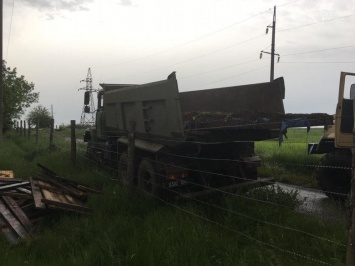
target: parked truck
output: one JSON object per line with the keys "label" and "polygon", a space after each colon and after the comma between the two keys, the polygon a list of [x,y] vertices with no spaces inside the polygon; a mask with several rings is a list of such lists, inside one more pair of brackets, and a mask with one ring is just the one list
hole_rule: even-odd
{"label": "parked truck", "polygon": [[127,153],[128,141],[127,132],[131,121],[135,121],[135,147],[134,168],[135,184],[144,191],[155,196],[160,196],[173,192],[180,195],[198,195],[218,190],[228,190],[252,184],[270,184],[273,180],[258,178],[257,169],[261,161],[254,151],[254,142],[264,140],[278,138],[281,121],[285,116],[283,101],[285,94],[284,78],[279,78],[271,82],[185,92],[180,92],[174,71],[166,80],[141,85],[123,84],[99,84],[103,88],[98,94],[98,107],[95,127],[85,133],[84,141],[88,142],[87,151],[90,159],[117,166],[120,174],[127,172]]}
{"label": "parked truck", "polygon": [[318,186],[323,190],[328,197],[336,199],[345,199],[350,192],[352,168],[352,152],[351,150],[354,146],[353,139],[354,117],[355,83],[350,86],[350,93],[349,97],[345,96],[345,86],[346,82],[351,76],[355,76],[355,73],[341,72],[340,77],[338,97],[338,101],[334,118],[334,124],[329,124],[324,127],[324,133],[321,139],[318,143],[310,143],[308,146],[308,154],[326,154],[320,161],[317,173]]}

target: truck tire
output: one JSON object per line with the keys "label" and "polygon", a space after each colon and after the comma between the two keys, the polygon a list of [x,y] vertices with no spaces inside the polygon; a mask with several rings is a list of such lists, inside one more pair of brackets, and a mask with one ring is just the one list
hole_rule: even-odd
{"label": "truck tire", "polygon": [[321,188],[328,197],[333,199],[340,200],[345,199],[350,192],[351,182],[351,178],[352,156],[350,150],[340,149],[331,152],[327,154],[321,159],[317,177],[319,187]]}
{"label": "truck tire", "polygon": [[139,188],[145,192],[146,194],[158,197],[159,195],[159,189],[157,175],[156,171],[151,161],[147,159],[143,159],[140,164],[138,170],[138,188]]}

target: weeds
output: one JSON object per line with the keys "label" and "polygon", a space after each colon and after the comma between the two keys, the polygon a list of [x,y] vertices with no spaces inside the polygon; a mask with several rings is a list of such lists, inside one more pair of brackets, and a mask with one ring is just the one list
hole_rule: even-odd
{"label": "weeds", "polygon": [[[36,171],[36,162],[40,163],[64,176],[102,189],[103,194],[90,196],[88,204],[95,211],[93,216],[85,216],[69,213],[54,213],[40,222],[40,234],[32,241],[10,248],[4,239],[0,239],[0,265],[161,265],[317,265],[311,258],[315,258],[334,265],[342,265],[345,259],[345,229],[342,225],[331,223],[295,212],[299,204],[296,192],[287,192],[276,186],[262,187],[237,196],[221,196],[208,199],[202,203],[191,200],[165,203],[158,200],[150,200],[136,192],[129,198],[125,189],[118,182],[104,178],[91,166],[79,159],[75,168],[69,162],[70,142],[65,140],[69,134],[69,130],[64,129],[56,133],[54,142],[59,148],[53,151],[48,150],[48,141],[46,135],[42,136],[38,145],[17,135],[7,135],[0,153],[0,168],[14,170],[17,178],[26,178]],[[277,160],[280,172],[287,167],[282,166],[283,157],[278,155],[278,147],[269,152],[262,143],[256,150],[276,157],[266,159],[265,172]],[[331,241],[324,241],[301,232],[307,232]],[[303,160],[294,155],[292,162]],[[306,257],[299,257],[293,254],[299,254]],[[287,230],[292,227],[298,230]],[[100,172],[105,173],[101,168]]]}

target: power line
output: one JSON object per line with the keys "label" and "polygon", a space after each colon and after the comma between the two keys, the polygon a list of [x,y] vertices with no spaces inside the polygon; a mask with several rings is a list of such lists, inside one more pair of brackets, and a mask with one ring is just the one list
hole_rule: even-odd
{"label": "power line", "polygon": [[218,71],[227,69],[246,64],[253,62],[259,61],[261,59],[253,59],[255,60],[251,60],[237,64],[224,67],[220,68],[207,71],[203,72],[202,72],[188,76],[184,76],[179,78],[180,79],[184,79],[193,77],[209,73]]}
{"label": "power line", "polygon": [[12,23],[13,15],[15,0],[13,0],[12,10],[10,24],[9,30],[8,41],[7,48],[6,57],[6,61],[7,59],[9,47],[10,38],[11,34]]}
{"label": "power line", "polygon": [[305,52],[302,52],[290,54],[283,55],[283,57],[287,56],[291,56],[296,55],[305,54],[319,52],[334,50],[339,49],[350,48],[355,46],[355,45],[350,45],[348,46],[336,47],[332,48],[317,50]]}
{"label": "power line", "polygon": [[259,70],[269,67],[269,65],[265,65],[267,66],[264,66],[260,68],[255,69],[245,72],[235,75],[222,79],[216,81],[203,84],[199,85],[187,90],[188,91],[190,91],[196,88],[203,86],[212,84],[216,83],[230,79],[232,79],[232,78],[246,74]]}
{"label": "power line", "polygon": [[294,27],[286,29],[276,31],[278,32],[282,32],[295,29],[303,27],[315,25],[321,23],[325,23],[331,21],[338,20],[338,19],[350,17],[355,15],[355,13],[353,14],[352,14],[345,16],[337,17],[332,19],[319,21],[320,22],[311,23],[307,24]]}
{"label": "power line", "polygon": [[[220,49],[216,50],[214,50],[205,54],[195,57],[185,60],[172,64],[157,68],[155,68],[155,69],[143,72],[125,76],[120,78],[121,79],[122,79],[139,75],[141,75],[153,72],[159,70],[174,66],[189,62],[206,56],[225,50],[229,49],[238,45],[243,44],[248,42],[265,36],[265,34],[261,35],[259,35],[246,40],[241,42],[236,43]],[[119,78],[115,78],[113,79],[108,79],[111,80],[116,80]]]}
{"label": "power line", "polygon": [[301,61],[297,62],[279,62],[283,64],[284,63],[303,63],[308,64],[306,63],[318,64],[316,63],[321,64],[354,64],[355,62],[325,62],[327,61],[322,62],[318,61],[320,62],[312,61],[314,62],[310,61],[306,61],[308,62],[304,61],[303,62]]}
{"label": "power line", "polygon": [[296,2],[299,2],[301,0],[297,0],[295,1],[289,2],[281,5],[277,5],[277,7],[282,7],[287,5],[292,4]]}
{"label": "power line", "polygon": [[192,43],[210,36],[242,23],[261,15],[270,11],[270,9],[263,11],[245,19],[236,22],[230,25],[224,27],[220,29],[207,34],[201,36],[195,39],[191,40],[163,50],[157,52],[143,57],[127,61],[117,64],[102,66],[100,67],[117,66],[134,62],[142,60],[156,55],[170,51],[174,49],[182,47]]}

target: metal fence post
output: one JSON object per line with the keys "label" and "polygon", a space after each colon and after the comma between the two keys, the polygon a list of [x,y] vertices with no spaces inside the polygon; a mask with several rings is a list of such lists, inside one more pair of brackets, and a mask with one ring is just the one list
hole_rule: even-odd
{"label": "metal fence post", "polygon": [[[346,258],[346,264],[347,266],[351,266],[355,265],[355,124],[354,122],[353,135],[352,157],[352,170],[351,189],[351,193],[350,210],[349,221],[348,242]],[[353,102],[353,112],[355,115],[355,99]]]}
{"label": "metal fence post", "polygon": [[30,139],[31,131],[31,122],[32,121],[28,120],[28,139]]}
{"label": "metal fence post", "polygon": [[22,120],[20,120],[20,136],[22,136]]}
{"label": "metal fence post", "polygon": [[23,134],[26,138],[27,133],[26,135],[27,132],[26,129],[26,120],[24,120],[23,123]]}
{"label": "metal fence post", "polygon": [[130,195],[132,193],[134,184],[134,163],[135,157],[134,159],[135,145],[135,130],[136,124],[133,120],[129,122],[128,135],[128,142],[127,161],[127,172],[126,179],[128,179],[124,182],[127,186]]}
{"label": "metal fence post", "polygon": [[39,130],[39,119],[37,119],[36,130],[36,144],[38,144],[38,140]]}
{"label": "metal fence post", "polygon": [[71,157],[72,165],[75,165],[76,163],[76,141],[75,124],[75,120],[71,120]]}
{"label": "metal fence post", "polygon": [[50,130],[50,142],[49,146],[52,147],[53,145],[53,138],[54,124],[54,119],[51,119]]}

